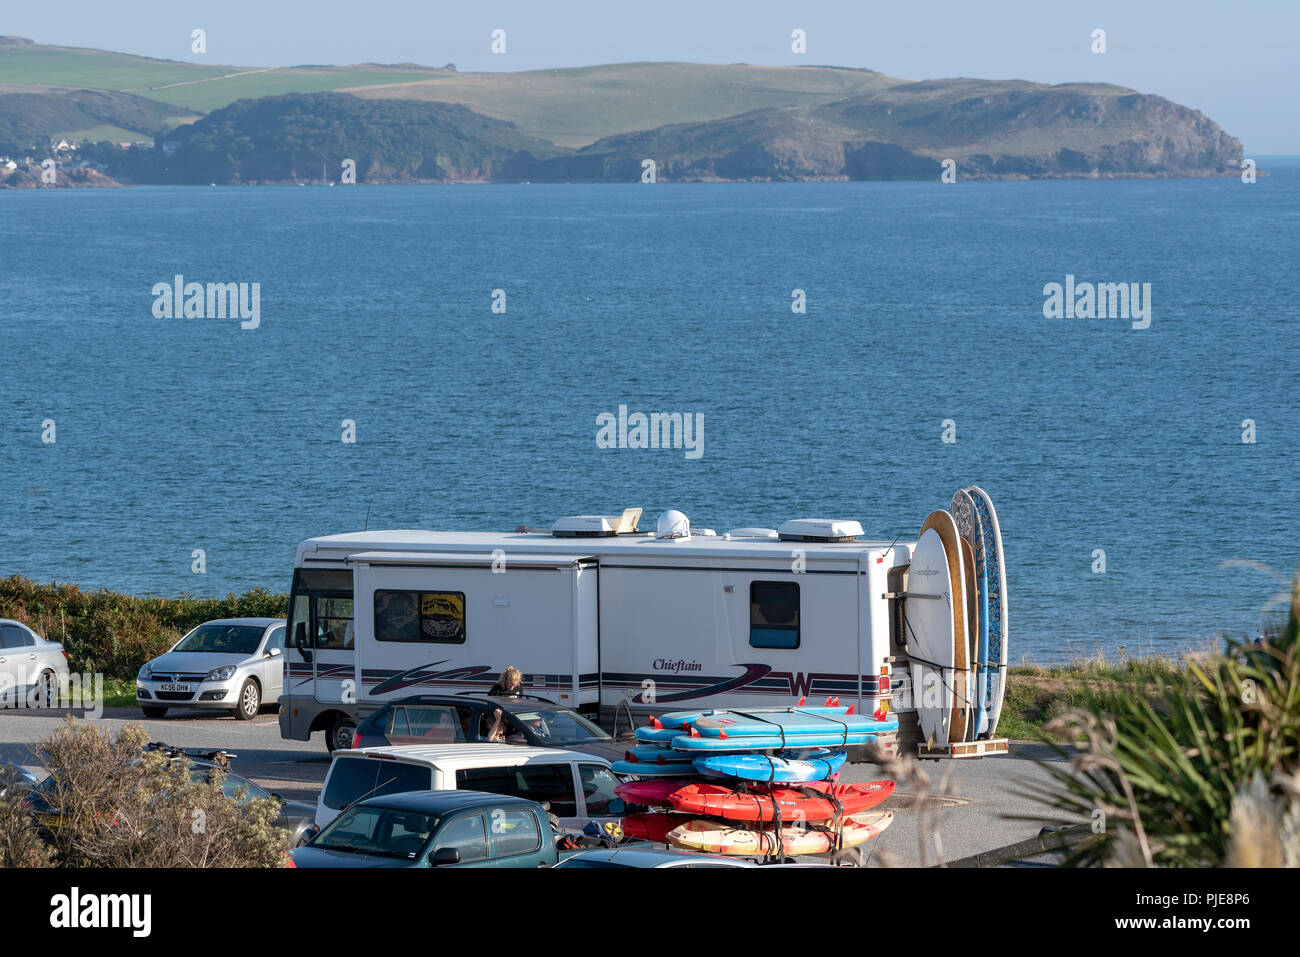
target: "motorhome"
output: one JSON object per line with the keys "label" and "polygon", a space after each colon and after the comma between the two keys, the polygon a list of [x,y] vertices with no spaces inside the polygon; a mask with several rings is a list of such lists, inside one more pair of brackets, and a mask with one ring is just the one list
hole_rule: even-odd
{"label": "motorhome", "polygon": [[639,508],[615,516],[573,516],[545,530],[518,528],[512,533],[369,531],[308,539],[296,551],[280,722],[282,736],[301,741],[322,730],[331,749],[350,746],[353,724],[388,700],[425,692],[485,692],[509,665],[521,670],[524,690],[593,717],[609,729],[667,711],[711,707],[767,707],[835,697],[862,712],[909,709],[909,669],[902,667],[897,600],[914,543],[867,539],[856,520],[793,519],[776,529],[695,530],[681,512],[667,511],[653,532],[638,530]]}

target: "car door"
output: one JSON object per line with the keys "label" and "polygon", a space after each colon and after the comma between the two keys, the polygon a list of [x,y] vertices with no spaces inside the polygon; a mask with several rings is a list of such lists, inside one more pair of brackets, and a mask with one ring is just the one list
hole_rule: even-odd
{"label": "car door", "polygon": [[490,852],[484,816],[481,811],[457,813],[441,826],[428,851],[427,860],[431,866],[437,852],[440,848],[454,848],[460,852],[460,863],[452,865],[442,865],[442,867],[496,867]]}
{"label": "car door", "polygon": [[504,868],[544,866],[549,860],[542,857],[543,840],[551,840],[549,823],[539,821],[537,813],[528,808],[502,808],[490,810],[489,833],[493,861],[495,866]]}
{"label": "car door", "polygon": [[34,642],[27,630],[16,624],[2,624],[0,628],[0,699],[4,699],[7,703],[25,691],[29,684],[35,681],[34,667],[36,663]]}
{"label": "car door", "polygon": [[[264,703],[276,703],[283,689],[284,653],[286,630],[284,624],[272,627],[265,640],[262,649],[262,657],[259,668]],[[279,653],[267,658],[267,654],[277,649]]]}

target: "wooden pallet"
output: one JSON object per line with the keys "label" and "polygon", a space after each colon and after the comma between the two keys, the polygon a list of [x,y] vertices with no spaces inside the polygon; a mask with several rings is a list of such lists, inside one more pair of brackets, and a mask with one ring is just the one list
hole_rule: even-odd
{"label": "wooden pallet", "polygon": [[945,746],[928,747],[925,742],[918,742],[917,747],[917,758],[937,760],[991,756],[1009,753],[1009,738],[994,738],[973,741],[952,743]]}

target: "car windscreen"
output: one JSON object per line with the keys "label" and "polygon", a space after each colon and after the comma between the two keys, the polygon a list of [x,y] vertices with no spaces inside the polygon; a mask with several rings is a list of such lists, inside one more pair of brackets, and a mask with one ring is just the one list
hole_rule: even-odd
{"label": "car windscreen", "polygon": [[416,858],[437,826],[438,816],[414,811],[362,805],[344,812],[322,831],[312,843],[314,847],[347,852],[410,859]]}
{"label": "car windscreen", "polygon": [[565,745],[586,742],[611,740],[611,736],[593,723],[574,712],[563,709],[539,709],[512,712],[512,717],[531,732],[538,739],[548,745]]}
{"label": "car windscreen", "polygon": [[258,648],[264,629],[258,626],[204,624],[198,627],[188,634],[173,650],[179,652],[231,653],[248,655],[254,653]]}
{"label": "car windscreen", "polygon": [[432,769],[425,766],[367,757],[341,757],[334,760],[324,792],[323,800],[326,807],[338,810],[366,797],[432,789]]}

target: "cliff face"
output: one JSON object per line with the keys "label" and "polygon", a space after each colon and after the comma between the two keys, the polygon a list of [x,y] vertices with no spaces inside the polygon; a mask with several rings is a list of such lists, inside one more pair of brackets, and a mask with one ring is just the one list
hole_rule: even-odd
{"label": "cliff face", "polygon": [[671,126],[601,140],[574,154],[543,159],[519,155],[502,169],[500,179],[630,181],[639,177],[643,158],[655,159],[659,180],[693,181],[714,180],[937,179],[945,159],[953,159],[960,179],[1046,177],[1219,176],[1239,168],[1242,145],[1201,113],[1160,98],[1105,85],[1046,86],[1021,82],[953,80],[909,84],[820,106],[774,108],[701,124]]}

